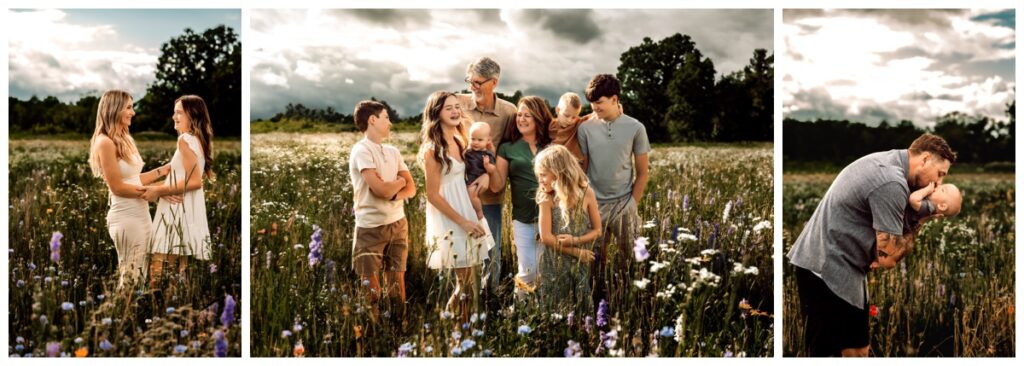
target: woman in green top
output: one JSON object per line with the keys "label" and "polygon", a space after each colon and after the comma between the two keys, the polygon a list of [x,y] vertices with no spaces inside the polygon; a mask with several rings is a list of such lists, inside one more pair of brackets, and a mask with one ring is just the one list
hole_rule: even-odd
{"label": "woman in green top", "polygon": [[497,160],[495,164],[484,163],[490,178],[490,189],[495,192],[501,191],[507,182],[511,185],[511,192],[513,223],[513,236],[517,251],[517,260],[518,270],[515,280],[517,297],[522,298],[535,289],[538,275],[538,256],[540,249],[537,240],[538,230],[537,226],[538,210],[535,200],[538,183],[533,166],[534,156],[551,142],[548,129],[553,117],[546,101],[542,98],[535,96],[526,96],[519,101],[515,124],[507,125],[502,141],[497,151]]}

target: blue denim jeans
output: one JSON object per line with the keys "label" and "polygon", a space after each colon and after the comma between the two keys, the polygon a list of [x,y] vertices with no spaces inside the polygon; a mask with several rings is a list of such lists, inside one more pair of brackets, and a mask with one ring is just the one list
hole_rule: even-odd
{"label": "blue denim jeans", "polygon": [[488,226],[495,241],[495,245],[489,252],[489,257],[486,261],[485,270],[485,274],[488,278],[486,285],[492,293],[497,290],[501,280],[501,248],[502,250],[501,241],[502,236],[501,227],[503,222],[502,218],[503,214],[503,204],[484,204],[482,208],[483,213],[488,222]]}

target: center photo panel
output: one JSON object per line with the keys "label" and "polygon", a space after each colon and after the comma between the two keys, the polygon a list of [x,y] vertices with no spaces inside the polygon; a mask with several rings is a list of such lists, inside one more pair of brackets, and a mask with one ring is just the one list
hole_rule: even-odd
{"label": "center photo panel", "polygon": [[246,56],[250,74],[250,248],[250,352],[255,357],[772,357],[774,337],[773,244],[773,98],[774,62],[772,10],[588,9],[542,10],[509,9],[447,10],[253,9],[247,36],[253,46]]}

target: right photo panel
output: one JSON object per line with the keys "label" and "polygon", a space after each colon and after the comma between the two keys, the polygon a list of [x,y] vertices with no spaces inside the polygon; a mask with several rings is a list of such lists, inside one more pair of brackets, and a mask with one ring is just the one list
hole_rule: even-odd
{"label": "right photo panel", "polygon": [[782,30],[785,47],[782,70],[783,130],[783,354],[787,357],[1015,357],[1014,135],[1015,123],[1015,10],[1008,9],[784,10]]}

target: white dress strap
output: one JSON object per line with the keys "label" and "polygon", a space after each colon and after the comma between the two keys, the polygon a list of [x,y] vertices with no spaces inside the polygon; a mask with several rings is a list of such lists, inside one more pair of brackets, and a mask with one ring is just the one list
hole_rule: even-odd
{"label": "white dress strap", "polygon": [[188,133],[184,133],[179,136],[179,139],[183,139],[196,156],[198,161],[200,165],[205,165],[205,156],[203,152],[203,149],[197,137]]}

